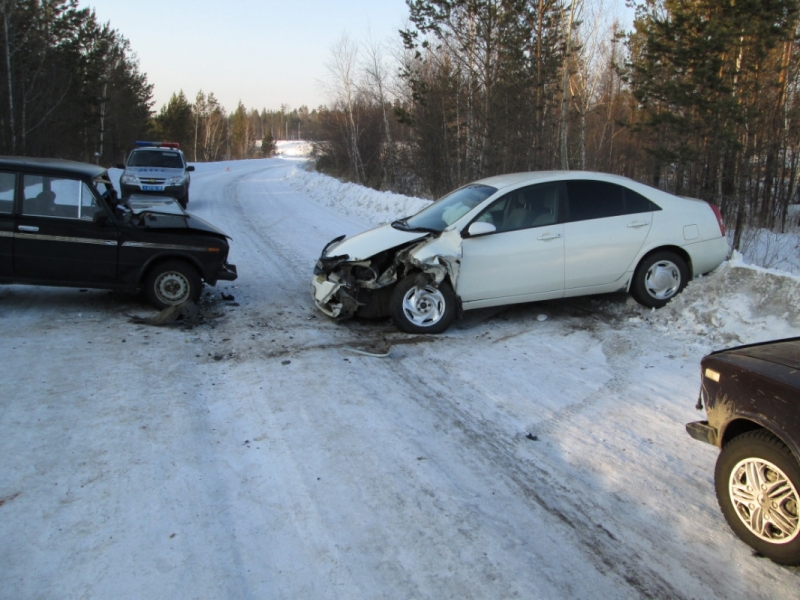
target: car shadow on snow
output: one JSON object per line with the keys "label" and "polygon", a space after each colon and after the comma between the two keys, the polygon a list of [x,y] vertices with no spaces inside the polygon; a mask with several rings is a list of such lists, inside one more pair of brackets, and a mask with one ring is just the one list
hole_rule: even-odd
{"label": "car shadow on snow", "polygon": [[461,319],[452,325],[455,330],[470,330],[497,321],[520,325],[526,325],[549,320],[578,319],[587,317],[591,320],[598,320],[608,324],[614,323],[639,314],[643,308],[637,304],[625,293],[588,296],[517,304],[465,311]]}

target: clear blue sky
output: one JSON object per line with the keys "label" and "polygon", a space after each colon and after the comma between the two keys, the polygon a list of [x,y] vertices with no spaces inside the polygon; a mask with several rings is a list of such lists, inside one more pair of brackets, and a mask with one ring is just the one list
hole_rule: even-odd
{"label": "clear blue sky", "polygon": [[183,90],[190,102],[201,88],[207,95],[211,91],[229,112],[234,111],[240,99],[247,109],[278,110],[283,103],[293,109],[305,105],[312,109],[329,101],[319,81],[324,79],[331,48],[346,31],[353,41],[365,40],[369,32],[374,40],[399,43],[397,31],[405,25],[409,13],[404,0],[114,0],[81,0],[81,6],[94,8],[100,23],[108,23],[129,41],[138,58],[140,70],[154,86],[155,110],[159,110],[175,92]]}

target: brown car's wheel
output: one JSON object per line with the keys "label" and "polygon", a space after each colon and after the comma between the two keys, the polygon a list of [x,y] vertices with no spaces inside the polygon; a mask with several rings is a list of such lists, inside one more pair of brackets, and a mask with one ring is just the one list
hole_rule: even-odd
{"label": "brown car's wheel", "polygon": [[190,264],[181,260],[173,260],[156,265],[148,274],[145,281],[145,293],[148,301],[157,308],[161,309],[171,306],[182,304],[188,301],[196,302],[200,295],[202,286],[202,281],[196,269]]}
{"label": "brown car's wheel", "polygon": [[759,430],[740,435],[724,446],[716,464],[715,475],[715,487],[719,504],[728,523],[739,538],[761,554],[780,564],[800,565],[800,522],[798,518],[798,504],[800,500],[800,465],[790,450],[778,439],[767,431]]}
{"label": "brown car's wheel", "polygon": [[456,300],[455,295],[449,283],[444,281],[437,287],[422,280],[419,274],[407,276],[398,283],[393,292],[390,306],[393,319],[398,328],[408,333],[440,333],[446,330],[454,319],[456,312]]}

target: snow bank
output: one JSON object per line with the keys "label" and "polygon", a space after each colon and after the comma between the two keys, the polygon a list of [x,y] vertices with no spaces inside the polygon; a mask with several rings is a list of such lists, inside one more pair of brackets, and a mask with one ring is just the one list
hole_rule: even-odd
{"label": "snow bank", "polygon": [[[794,224],[787,233],[777,233],[764,229],[751,230],[744,232],[739,247],[745,263],[776,269],[800,275],[800,229]],[[797,223],[797,217],[793,217],[792,222]],[[732,236],[729,231],[729,242]]]}
{"label": "snow bank", "polygon": [[683,292],[662,309],[651,313],[653,323],[660,329],[674,336],[698,340],[703,339],[716,346],[727,346],[742,343],[752,343],[774,339],[800,335],[800,277],[789,273],[745,264],[741,254],[735,251],[733,257],[710,275],[692,281]]}
{"label": "snow bank", "polygon": [[277,152],[278,156],[297,157],[307,157],[310,155],[312,148],[311,143],[306,141],[278,141],[276,144]]}
{"label": "snow bank", "polygon": [[334,178],[299,168],[289,173],[287,180],[295,189],[322,204],[333,208],[343,214],[361,219],[370,224],[377,225],[415,214],[430,204],[431,201],[388,192],[381,192],[359,185],[341,182]]}

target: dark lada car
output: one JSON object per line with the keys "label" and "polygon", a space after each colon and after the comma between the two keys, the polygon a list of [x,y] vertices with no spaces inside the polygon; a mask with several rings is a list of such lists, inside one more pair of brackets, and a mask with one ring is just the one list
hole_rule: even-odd
{"label": "dark lada car", "polygon": [[229,248],[227,236],[214,226],[185,211],[172,198],[133,197],[125,204],[119,204],[106,170],[100,166],[63,160],[17,157],[0,157],[0,282],[60,286],[105,288],[126,291],[143,289],[148,300],[158,308],[198,300],[203,282],[214,286],[218,280],[234,280],[237,275],[235,266],[227,263]]}
{"label": "dark lada car", "polygon": [[718,502],[727,521],[736,534],[759,553],[781,564],[800,565],[800,523],[798,519],[798,503],[800,499],[800,337],[721,350],[707,356],[701,361],[702,383],[698,409],[705,406],[708,420],[686,424],[687,432],[696,439],[718,446],[721,450],[715,469],[715,485]]}

